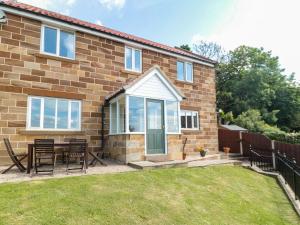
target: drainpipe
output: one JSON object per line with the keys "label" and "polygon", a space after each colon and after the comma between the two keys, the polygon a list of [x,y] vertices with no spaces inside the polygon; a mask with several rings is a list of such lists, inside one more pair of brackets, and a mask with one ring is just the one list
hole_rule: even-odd
{"label": "drainpipe", "polygon": [[[101,107],[101,149],[102,153],[104,153],[105,143],[104,139],[104,135],[105,119],[105,107],[106,103],[104,103]],[[104,154],[101,156],[104,157]]]}

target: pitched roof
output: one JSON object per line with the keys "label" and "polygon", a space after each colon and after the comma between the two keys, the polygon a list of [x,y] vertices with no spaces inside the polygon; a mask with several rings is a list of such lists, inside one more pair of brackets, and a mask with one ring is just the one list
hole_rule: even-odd
{"label": "pitched roof", "polygon": [[118,96],[118,95],[127,92],[125,91],[129,89],[132,87],[153,71],[155,70],[159,71],[160,74],[177,93],[178,95],[184,99],[185,99],[185,97],[184,95],[172,82],[160,68],[158,65],[155,65],[152,67],[143,74],[134,79],[131,79],[120,88],[107,96],[106,96],[105,100],[108,101]]}
{"label": "pitched roof", "polygon": [[206,62],[212,64],[216,64],[216,62],[210,59],[194,53],[190,52],[177,48],[172,47],[162,44],[155,42],[129,34],[112,29],[102,26],[81,20],[54,12],[43,9],[30,5],[22,3],[17,2],[14,0],[0,0],[0,5],[5,5],[5,6],[32,13],[58,20],[71,24],[91,29],[91,30],[95,30],[99,32],[107,34],[138,43],[149,46],[159,49],[165,50],[169,52],[177,54]]}
{"label": "pitched roof", "polygon": [[246,131],[248,130],[244,128],[233,124],[234,125],[219,125],[222,127],[229,130],[236,131]]}

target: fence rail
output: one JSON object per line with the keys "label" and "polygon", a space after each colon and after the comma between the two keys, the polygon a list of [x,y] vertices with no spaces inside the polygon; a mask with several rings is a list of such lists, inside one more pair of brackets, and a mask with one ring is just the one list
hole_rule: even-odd
{"label": "fence rail", "polygon": [[269,151],[254,149],[250,146],[249,154],[249,158],[251,166],[255,165],[256,166],[265,171],[274,171],[273,160],[273,158]]}
{"label": "fence rail", "polygon": [[276,166],[278,171],[282,176],[287,184],[288,184],[295,194],[295,198],[296,200],[300,198],[300,169],[296,164],[296,163],[288,159],[286,156],[279,153],[277,153],[276,156]]}

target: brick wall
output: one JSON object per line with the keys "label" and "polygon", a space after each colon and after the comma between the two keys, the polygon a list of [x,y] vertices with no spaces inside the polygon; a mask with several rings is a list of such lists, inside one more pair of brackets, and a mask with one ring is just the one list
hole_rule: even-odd
{"label": "brick wall", "polygon": [[[130,78],[136,78],[141,74],[124,72],[124,44],[76,31],[76,60],[66,60],[59,58],[46,56],[39,53],[41,23],[30,19],[9,14],[7,24],[0,26],[0,138],[9,137],[13,146],[18,152],[26,150],[27,144],[35,139],[48,137],[60,142],[69,137],[83,137],[88,139],[89,147],[93,150],[99,150],[101,145],[101,116],[100,107],[104,102],[105,96],[116,90]],[[181,142],[188,136],[187,150],[192,152],[196,145],[202,145],[213,151],[217,151],[217,124],[215,110],[215,96],[214,69],[194,63],[194,85],[176,81],[176,58],[143,49],[143,72],[157,63],[167,75],[184,94],[188,98],[182,102],[182,108],[196,110],[200,112],[200,132],[184,132],[176,138]],[[82,132],[62,133],[44,132],[34,133],[25,131],[26,121],[27,99],[28,95],[69,98],[82,100]],[[2,140],[0,146],[0,164],[6,164],[8,160]],[[108,132],[108,117],[106,123],[106,135]]]}

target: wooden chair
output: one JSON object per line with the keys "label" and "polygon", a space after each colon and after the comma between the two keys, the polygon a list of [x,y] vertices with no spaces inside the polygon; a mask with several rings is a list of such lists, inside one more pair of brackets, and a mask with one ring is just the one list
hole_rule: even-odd
{"label": "wooden chair", "polygon": [[35,139],[34,142],[34,146],[35,166],[35,170],[36,174],[39,173],[54,173],[54,170],[56,162],[56,155],[54,149],[54,140],[52,139]]}
{"label": "wooden chair", "polygon": [[27,156],[27,154],[26,153],[20,154],[16,154],[13,150],[11,145],[9,139],[5,138],[3,139],[6,147],[6,149],[13,163],[13,164],[6,169],[1,172],[1,174],[5,174],[6,173],[10,170],[15,166],[19,169],[20,172],[25,172],[26,170],[26,168],[22,165],[21,161],[23,161]]}
{"label": "wooden chair", "polygon": [[[67,173],[72,170],[79,170],[84,171],[85,174],[86,172],[86,157],[87,157],[86,153],[87,147],[87,143],[86,139],[70,139],[69,142],[69,150],[65,153],[67,163],[67,167],[66,169]],[[76,161],[74,162],[79,162],[80,167],[70,167],[70,163],[72,159]]]}

